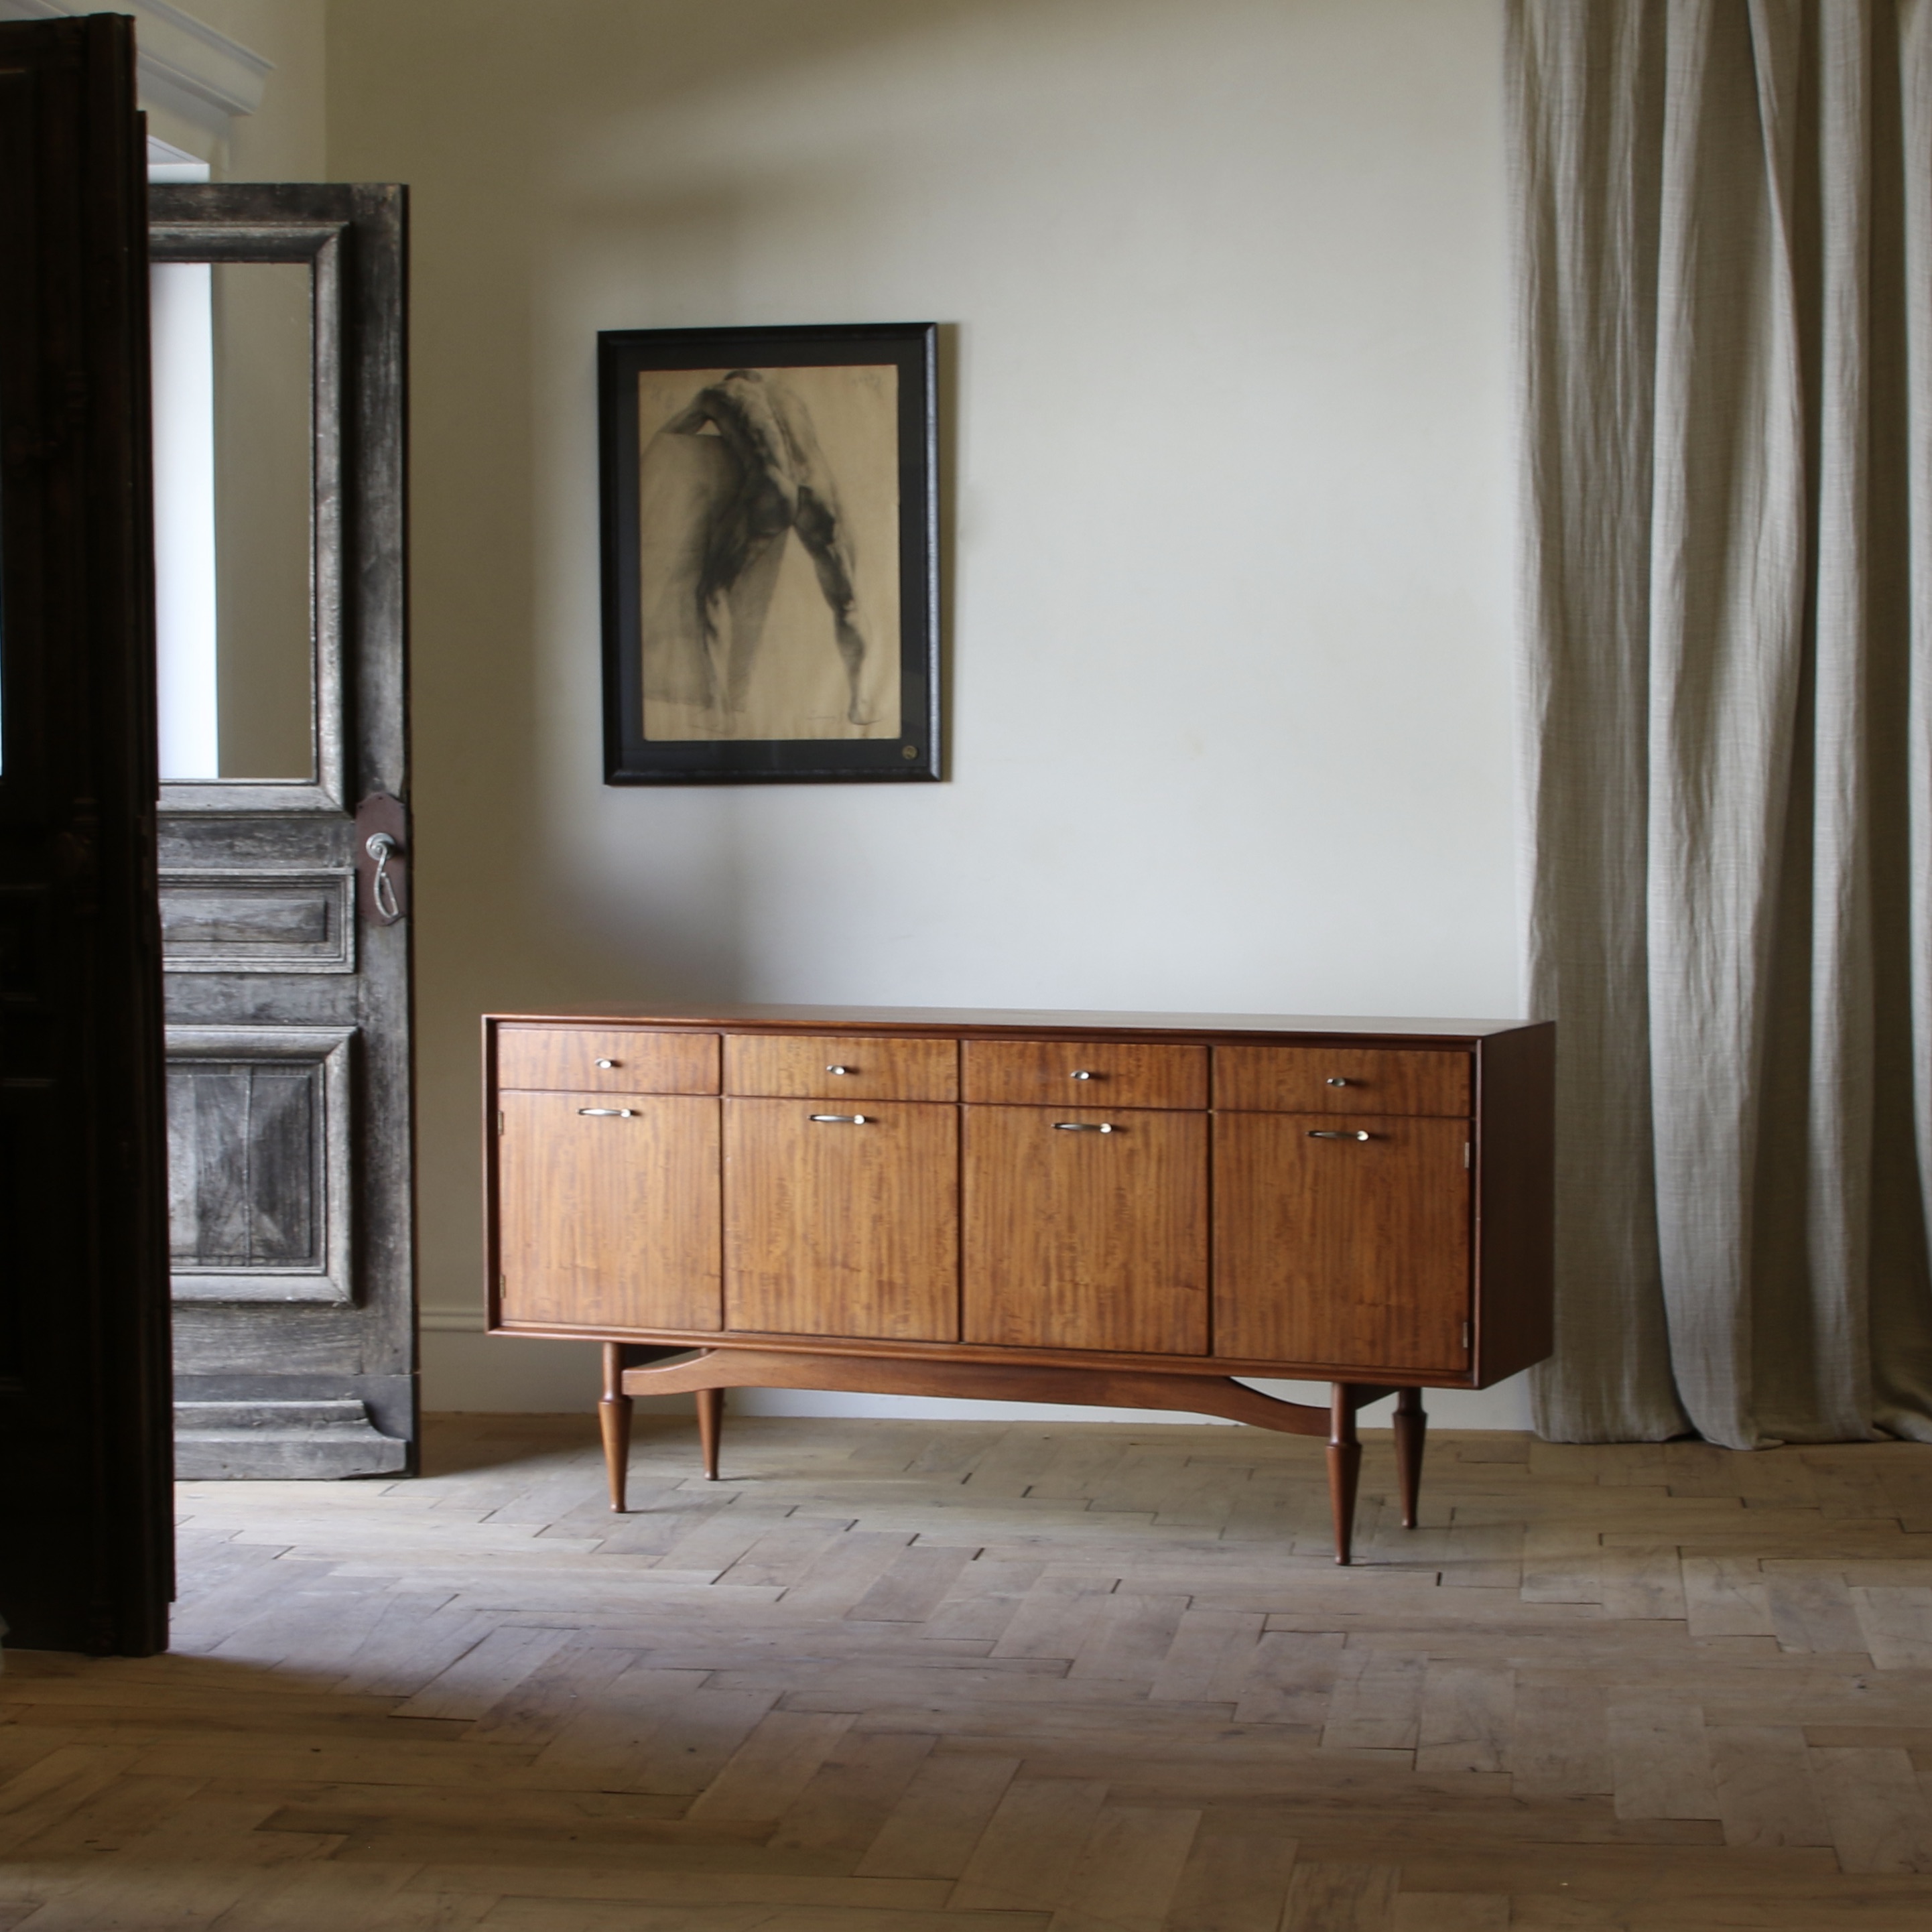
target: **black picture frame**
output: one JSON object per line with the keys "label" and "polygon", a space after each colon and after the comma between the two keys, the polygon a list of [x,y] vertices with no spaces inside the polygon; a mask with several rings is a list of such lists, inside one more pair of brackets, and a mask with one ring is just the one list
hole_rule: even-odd
{"label": "black picture frame", "polygon": [[932,781],[940,777],[935,323],[920,322],[605,331],[598,336],[606,783],[618,785]]}

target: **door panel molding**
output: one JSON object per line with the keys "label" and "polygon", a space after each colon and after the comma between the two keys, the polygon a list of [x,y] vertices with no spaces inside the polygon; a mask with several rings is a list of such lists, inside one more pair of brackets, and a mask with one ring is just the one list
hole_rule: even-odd
{"label": "door panel molding", "polygon": [[352,868],[165,868],[159,874],[164,967],[170,973],[344,974],[356,971],[355,870]]}
{"label": "door panel molding", "polygon": [[344,1304],[353,1302],[353,1129],[351,1055],[356,1028],[172,1027],[167,1030],[172,1294],[175,1301]]}

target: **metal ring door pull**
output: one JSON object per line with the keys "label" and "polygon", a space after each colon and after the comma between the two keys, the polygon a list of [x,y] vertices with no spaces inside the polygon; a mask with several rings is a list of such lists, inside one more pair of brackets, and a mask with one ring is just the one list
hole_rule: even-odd
{"label": "metal ring door pull", "polygon": [[394,924],[401,917],[401,907],[388,872],[391,858],[400,852],[398,840],[385,831],[370,835],[364,844],[368,856],[376,862],[371,883],[371,896],[382,923]]}
{"label": "metal ring door pull", "polygon": [[580,1115],[587,1117],[615,1118],[633,1118],[634,1111],[627,1108],[579,1108],[577,1111]]}
{"label": "metal ring door pull", "polygon": [[812,1122],[822,1124],[868,1124],[868,1117],[860,1114],[847,1116],[832,1114],[814,1114],[809,1117]]}
{"label": "metal ring door pull", "polygon": [[1309,1130],[1307,1138],[1328,1138],[1366,1142],[1374,1138],[1369,1132],[1358,1130]]}
{"label": "metal ring door pull", "polygon": [[1091,1124],[1064,1121],[1058,1121],[1053,1124],[1056,1130],[1110,1134],[1117,1130],[1112,1124]]}

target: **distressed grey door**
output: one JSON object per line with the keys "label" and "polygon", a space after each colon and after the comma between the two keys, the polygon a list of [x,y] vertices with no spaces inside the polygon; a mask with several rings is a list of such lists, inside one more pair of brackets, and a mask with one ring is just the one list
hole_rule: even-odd
{"label": "distressed grey door", "polygon": [[[162,767],[160,882],[167,1015],[170,1221],[176,1350],[176,1468],[184,1477],[344,1477],[411,1469],[416,1436],[404,500],[404,190],[389,185],[157,186],[150,196],[159,395],[194,390],[161,375],[162,340],[203,331],[212,376],[200,445],[157,416],[158,454]],[[212,511],[196,521],[199,488]]]}

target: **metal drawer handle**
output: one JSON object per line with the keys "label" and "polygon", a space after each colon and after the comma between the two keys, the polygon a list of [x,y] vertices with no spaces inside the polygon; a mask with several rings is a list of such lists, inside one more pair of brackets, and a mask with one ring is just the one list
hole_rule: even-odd
{"label": "metal drawer handle", "polygon": [[845,1066],[833,1064],[826,1066],[824,1070],[827,1073],[836,1076],[844,1076],[850,1074],[852,1070]]}
{"label": "metal drawer handle", "polygon": [[1092,1072],[1086,1070],[1078,1070],[1070,1072],[1070,1078],[1077,1081],[1088,1081],[1096,1077]]}
{"label": "metal drawer handle", "polygon": [[577,1110],[578,1114],[586,1117],[633,1118],[634,1110],[626,1108],[580,1108]]}
{"label": "metal drawer handle", "polygon": [[1309,1130],[1307,1138],[1329,1138],[1366,1142],[1374,1138],[1369,1132],[1358,1130]]}
{"label": "metal drawer handle", "polygon": [[1110,1134],[1117,1130],[1111,1123],[1099,1124],[1064,1121],[1053,1123],[1055,1130],[1093,1132],[1102,1134]]}
{"label": "metal drawer handle", "polygon": [[814,1114],[809,1117],[812,1122],[824,1124],[868,1124],[868,1117],[860,1114],[847,1116],[832,1114]]}
{"label": "metal drawer handle", "polygon": [[598,1069],[608,1070],[615,1068],[617,1064],[614,1060],[608,1058],[598,1058],[594,1064]]}
{"label": "metal drawer handle", "polygon": [[1329,1077],[1326,1082],[1329,1086],[1340,1088],[1345,1087],[1350,1084],[1349,1081],[1345,1078],[1339,1077]]}

